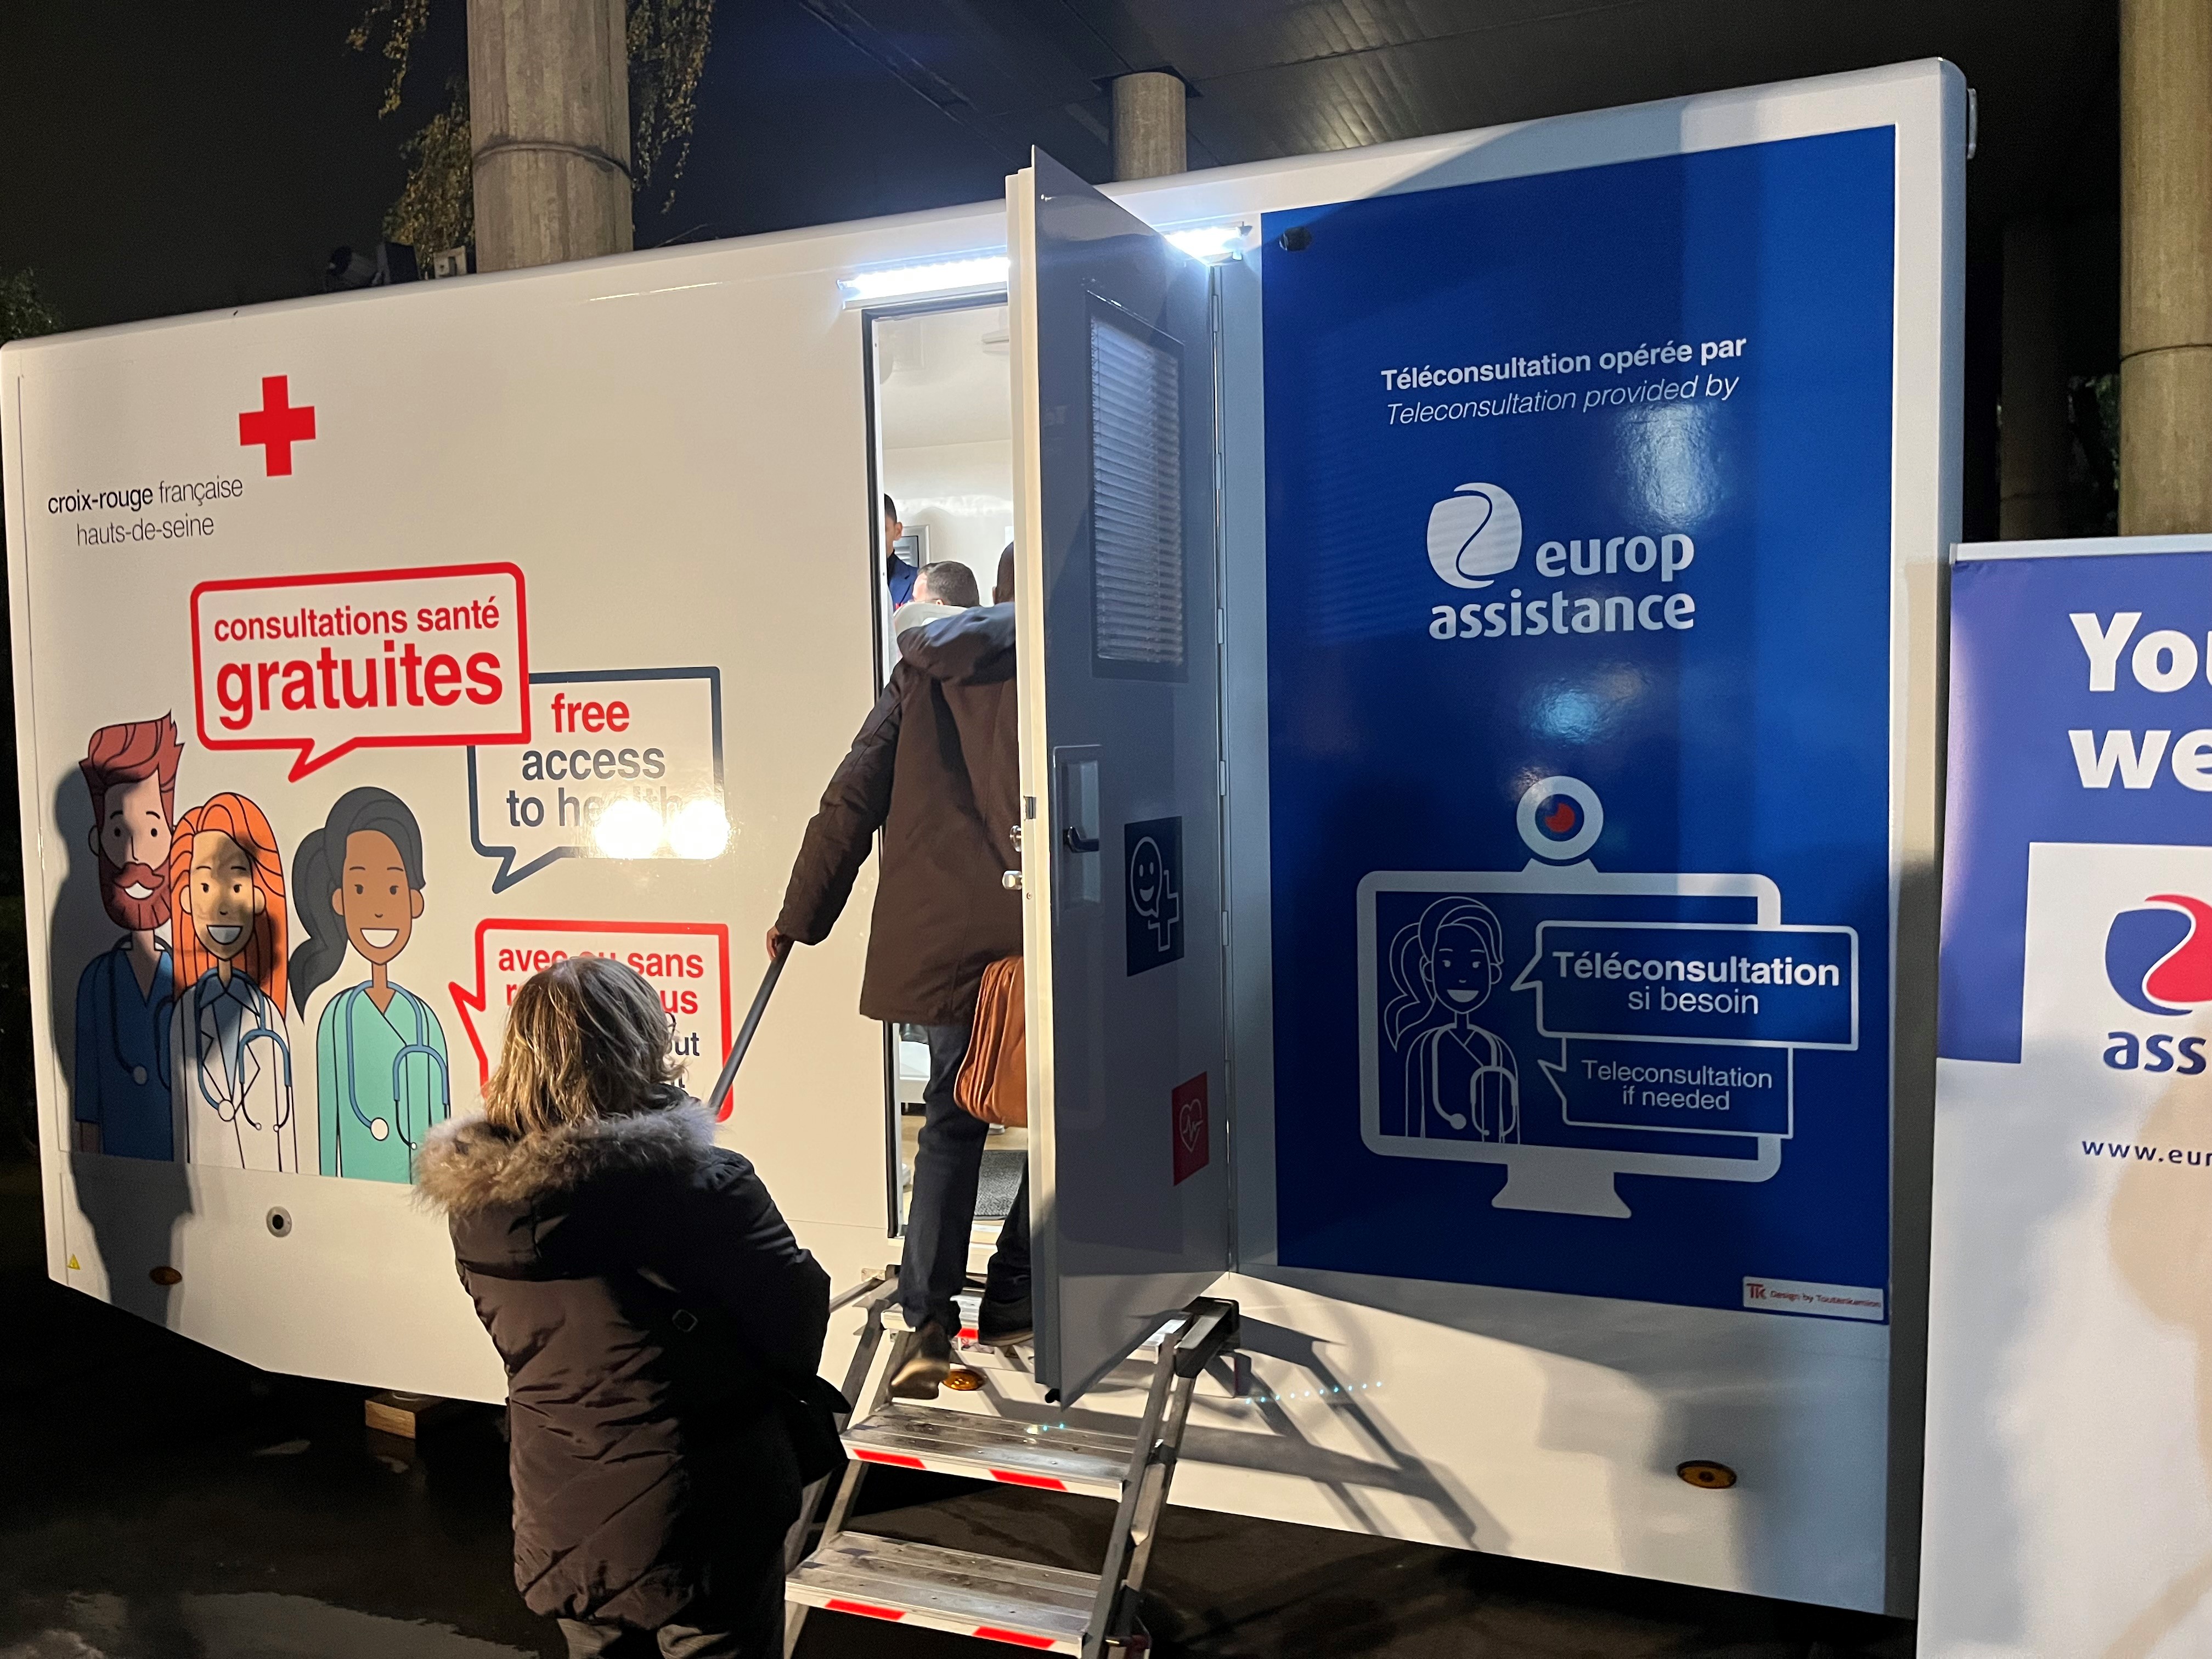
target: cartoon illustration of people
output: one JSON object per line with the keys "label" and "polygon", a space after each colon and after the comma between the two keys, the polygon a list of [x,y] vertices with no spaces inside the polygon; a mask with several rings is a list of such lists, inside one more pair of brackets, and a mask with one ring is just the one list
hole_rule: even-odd
{"label": "cartoon illustration of people", "polygon": [[169,865],[179,993],[169,1053],[182,1152],[190,1162],[296,1172],[301,1166],[283,1006],[285,989],[285,907],[281,857],[270,822],[258,805],[236,793],[224,792],[189,812],[178,823]]}
{"label": "cartoon illustration of people", "polygon": [[318,1116],[322,1174],[401,1182],[412,1179],[411,1156],[428,1129],[451,1115],[445,1033],[428,1003],[390,980],[389,965],[404,951],[424,907],[422,835],[411,810],[390,791],[368,786],[350,791],[334,803],[324,828],[307,836],[295,857],[293,888],[299,917],[308,935],[292,956],[291,981],[295,1005],[304,1017],[309,998],[342,964],[349,945],[369,964],[370,978],[335,995],[323,1011],[317,1037]]}
{"label": "cartoon illustration of people", "polygon": [[1504,948],[1502,925],[1486,904],[1466,896],[1445,896],[1431,903],[1417,921],[1401,928],[1389,946],[1389,966],[1396,995],[1383,1012],[1383,1028],[1391,1048],[1404,1053],[1403,1121],[1387,1131],[1410,1137],[1517,1141],[1520,1135],[1520,1082],[1516,1058],[1506,1042],[1473,1020],[1504,972]]}
{"label": "cartoon illustration of people", "polygon": [[93,732],[80,768],[91,799],[93,822],[88,843],[96,856],[102,907],[125,936],[87,966],[77,982],[73,1113],[78,1150],[167,1161],[176,1158],[166,1027],[173,1003],[173,957],[156,931],[170,923],[172,911],[167,878],[178,771],[183,749],[171,715],[107,726]]}

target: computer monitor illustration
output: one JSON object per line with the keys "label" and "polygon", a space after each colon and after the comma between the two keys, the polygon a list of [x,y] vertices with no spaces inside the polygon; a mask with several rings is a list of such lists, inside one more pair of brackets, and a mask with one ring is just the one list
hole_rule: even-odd
{"label": "computer monitor illustration", "polygon": [[[1784,927],[1780,888],[1761,873],[1643,873],[1601,871],[1588,857],[1604,825],[1601,801],[1581,780],[1555,775],[1532,783],[1518,802],[1518,828],[1533,856],[1520,871],[1372,872],[1358,888],[1362,1135],[1370,1150],[1385,1156],[1500,1164],[1508,1171],[1494,1206],[1599,1217],[1630,1215],[1614,1178],[1624,1174],[1702,1181],[1765,1182],[1778,1172],[1792,1126],[1796,1047],[1856,1047],[1856,939],[1848,928]],[[1824,1011],[1817,1025],[1776,1006],[1818,997]],[[1692,1012],[1592,1013],[1594,997],[1607,1006]]]}

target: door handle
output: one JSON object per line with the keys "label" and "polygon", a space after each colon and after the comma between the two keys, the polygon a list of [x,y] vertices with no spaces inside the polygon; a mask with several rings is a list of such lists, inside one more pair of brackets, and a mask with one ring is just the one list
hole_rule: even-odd
{"label": "door handle", "polygon": [[1055,903],[1097,904],[1101,896],[1101,854],[1103,830],[1099,782],[1099,748],[1096,745],[1071,745],[1054,749],[1057,777],[1059,842],[1064,867],[1054,880]]}

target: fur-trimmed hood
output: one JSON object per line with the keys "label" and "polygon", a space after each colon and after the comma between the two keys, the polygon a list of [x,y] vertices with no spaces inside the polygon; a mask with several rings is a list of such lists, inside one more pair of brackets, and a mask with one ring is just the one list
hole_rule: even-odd
{"label": "fur-trimmed hood", "polygon": [[422,1199],[451,1217],[464,1217],[497,1208],[526,1207],[550,1194],[574,1190],[593,1179],[613,1173],[689,1172],[708,1162],[714,1148],[713,1125],[702,1105],[688,1099],[675,1106],[569,1124],[550,1131],[517,1136],[499,1129],[480,1118],[448,1121],[433,1130],[416,1158],[416,1184]]}

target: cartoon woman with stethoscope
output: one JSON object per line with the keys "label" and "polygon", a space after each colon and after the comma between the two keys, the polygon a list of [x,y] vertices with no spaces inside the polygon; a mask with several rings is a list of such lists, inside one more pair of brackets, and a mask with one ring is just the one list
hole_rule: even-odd
{"label": "cartoon woman with stethoscope", "polygon": [[273,830],[261,808],[240,795],[224,792],[190,811],[176,824],[169,862],[178,1001],[171,1025],[170,1079],[179,1127],[178,1144],[190,1162],[296,1173],[301,1168],[289,1044],[285,1030],[285,908],[282,865]]}
{"label": "cartoon woman with stethoscope", "polygon": [[325,1008],[317,1030],[317,1081],[322,1174],[406,1183],[412,1178],[411,1157],[428,1130],[451,1115],[446,1040],[437,1016],[425,1001],[390,979],[389,966],[404,950],[424,907],[422,835],[413,813],[396,795],[377,787],[352,789],[335,803],[323,828],[307,836],[295,857],[293,884],[301,920],[308,935],[291,958],[291,981],[296,1005],[304,1017],[309,996],[341,966],[349,945],[369,964],[370,978],[338,993]]}
{"label": "cartoon woman with stethoscope", "polygon": [[1502,926],[1489,907],[1470,897],[1448,896],[1431,902],[1417,921],[1401,928],[1390,945],[1389,969],[1397,994],[1384,1012],[1383,1024],[1391,1047],[1405,1054],[1404,1122],[1391,1132],[1410,1137],[1517,1141],[1521,1133],[1518,1066],[1510,1046],[1473,1020],[1502,975],[1504,956]]}

